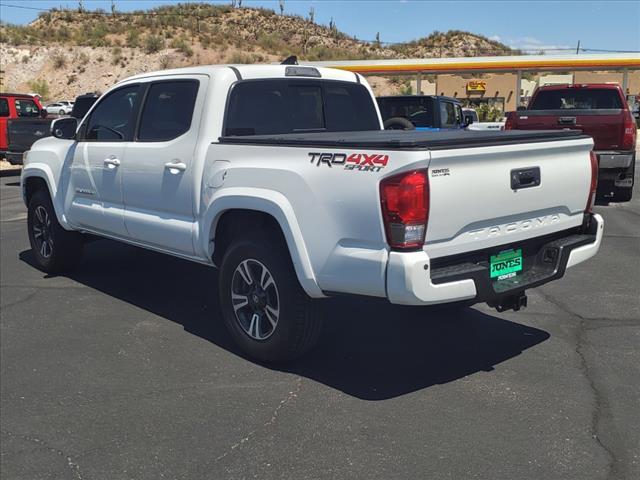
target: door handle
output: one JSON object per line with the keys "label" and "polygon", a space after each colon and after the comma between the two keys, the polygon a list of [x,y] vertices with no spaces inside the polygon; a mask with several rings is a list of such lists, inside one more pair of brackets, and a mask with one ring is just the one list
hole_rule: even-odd
{"label": "door handle", "polygon": [[185,163],[181,162],[177,161],[179,162],[169,162],[164,165],[165,169],[169,169],[171,173],[177,173],[186,170],[187,166]]}
{"label": "door handle", "polygon": [[120,164],[120,160],[114,157],[110,157],[104,160],[104,165],[111,169],[118,167]]}

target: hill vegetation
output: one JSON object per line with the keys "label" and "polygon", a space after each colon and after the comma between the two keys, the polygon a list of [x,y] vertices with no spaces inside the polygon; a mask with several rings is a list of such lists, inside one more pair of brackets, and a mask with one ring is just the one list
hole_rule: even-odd
{"label": "hill vegetation", "polygon": [[215,5],[193,3],[159,7],[144,11],[122,12],[63,10],[53,9],[42,13],[31,24],[23,26],[0,24],[0,53],[3,58],[3,88],[25,88],[28,82],[48,80],[51,84],[51,96],[61,95],[61,90],[74,92],[102,89],[124,76],[149,70],[209,63],[250,63],[273,62],[293,54],[304,60],[313,61],[353,59],[375,59],[493,55],[515,54],[509,47],[481,36],[461,31],[435,32],[428,36],[405,44],[385,45],[376,34],[376,41],[361,41],[341,31],[332,19],[328,26],[315,23],[313,9],[307,17],[278,14],[272,10],[260,8],[235,8],[230,5]]}

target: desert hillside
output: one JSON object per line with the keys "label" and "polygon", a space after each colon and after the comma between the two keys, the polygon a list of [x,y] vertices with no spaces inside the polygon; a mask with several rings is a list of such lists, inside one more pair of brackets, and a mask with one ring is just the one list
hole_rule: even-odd
{"label": "desert hillside", "polygon": [[[426,37],[401,45],[386,46],[380,41],[362,41],[343,33],[332,20],[329,26],[315,24],[312,11],[307,18],[277,14],[273,10],[199,4],[183,4],[127,13],[95,11],[55,10],[43,13],[28,26],[0,25],[0,90],[38,92],[48,99],[66,99],[88,91],[102,91],[119,79],[141,72],[197,64],[274,62],[293,54],[305,60],[438,57],[513,54],[508,47],[481,36],[462,31],[436,32]],[[375,83],[378,93],[389,94],[407,88],[407,79],[377,79]]]}

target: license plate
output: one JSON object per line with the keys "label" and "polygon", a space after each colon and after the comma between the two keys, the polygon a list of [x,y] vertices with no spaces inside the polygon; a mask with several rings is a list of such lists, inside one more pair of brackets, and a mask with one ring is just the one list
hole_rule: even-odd
{"label": "license plate", "polygon": [[490,258],[490,278],[497,278],[498,280],[502,280],[516,276],[518,272],[522,270],[522,253],[521,249],[513,250],[503,251],[496,255],[492,255]]}

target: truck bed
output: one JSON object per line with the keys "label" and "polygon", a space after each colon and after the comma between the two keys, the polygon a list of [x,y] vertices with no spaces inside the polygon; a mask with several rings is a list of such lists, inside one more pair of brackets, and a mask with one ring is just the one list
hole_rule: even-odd
{"label": "truck bed", "polygon": [[303,132],[290,134],[268,135],[224,136],[219,138],[219,143],[230,144],[257,145],[325,147],[329,148],[335,147],[372,148],[412,150],[438,150],[503,145],[546,142],[571,139],[587,138],[580,130],[499,131],[415,131],[379,130],[377,131],[342,132]]}

